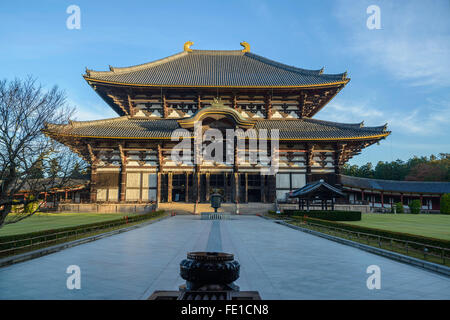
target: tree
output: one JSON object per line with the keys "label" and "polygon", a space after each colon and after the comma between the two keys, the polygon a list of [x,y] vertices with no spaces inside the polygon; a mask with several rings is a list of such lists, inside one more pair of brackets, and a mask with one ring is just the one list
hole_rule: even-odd
{"label": "tree", "polygon": [[368,163],[360,167],[358,171],[358,176],[361,177],[369,178],[373,178],[374,172],[372,163]]}
{"label": "tree", "polygon": [[435,163],[421,163],[410,169],[410,173],[406,176],[405,180],[418,181],[445,181],[447,173],[446,170],[439,165]]}
{"label": "tree", "polygon": [[432,181],[450,181],[450,154],[446,153],[440,153],[438,156],[432,155],[428,158],[415,156],[407,161],[405,162],[399,159],[391,162],[385,162],[381,161],[373,168],[372,164],[368,163],[360,167],[356,165],[349,166],[348,164],[345,164],[342,169],[343,174],[357,177],[372,178],[388,180],[393,180]]}
{"label": "tree", "polygon": [[[65,93],[56,86],[48,90],[44,90],[32,76],[22,80],[18,79],[11,81],[4,80],[0,81],[0,220],[0,227],[6,224],[20,221],[34,214],[40,208],[29,204],[39,202],[39,196],[50,189],[64,185],[67,181],[67,168],[71,168],[75,157],[62,145],[45,136],[42,130],[46,122],[58,124],[66,123],[74,111],[66,105]],[[26,190],[26,196],[16,197],[21,190]],[[11,214],[13,206],[20,209]],[[59,164],[56,171],[55,163]]]}
{"label": "tree", "polygon": [[44,178],[43,160],[38,160],[33,168],[30,169],[30,177],[33,179],[40,179]]}
{"label": "tree", "polygon": [[88,166],[87,163],[81,160],[76,162],[75,163],[70,173],[70,178],[75,179],[82,179],[86,177],[88,173],[87,170],[88,170]]}

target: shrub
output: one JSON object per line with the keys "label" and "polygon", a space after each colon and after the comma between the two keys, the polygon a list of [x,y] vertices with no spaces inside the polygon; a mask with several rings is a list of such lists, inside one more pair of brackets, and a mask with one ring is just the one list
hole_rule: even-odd
{"label": "shrub", "polygon": [[440,212],[443,214],[450,214],[450,193],[448,193],[443,195],[442,196],[440,202]]}
{"label": "shrub", "polygon": [[404,208],[403,203],[399,202],[395,203],[394,205],[396,209],[396,213],[404,213]]}
{"label": "shrub", "polygon": [[357,211],[337,211],[339,210],[332,211],[312,210],[314,211],[290,210],[284,210],[284,214],[288,216],[305,216],[320,219],[334,221],[361,221],[361,212]]}
{"label": "shrub", "polygon": [[36,200],[35,202],[35,197],[31,195],[32,196],[29,196],[27,200],[30,201],[29,203],[24,206],[24,213],[28,214],[32,214],[33,213],[37,210],[39,206],[39,202]]}
{"label": "shrub", "polygon": [[412,200],[410,204],[409,205],[410,212],[413,214],[419,214],[421,210],[421,204],[420,200],[416,199],[417,200]]}

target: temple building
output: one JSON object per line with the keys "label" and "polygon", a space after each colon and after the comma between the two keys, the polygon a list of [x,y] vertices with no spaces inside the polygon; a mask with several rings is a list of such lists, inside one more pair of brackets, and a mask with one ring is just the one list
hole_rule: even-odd
{"label": "temple building", "polygon": [[[95,203],[208,202],[212,191],[222,192],[226,203],[272,203],[277,199],[284,198],[287,192],[300,188],[307,183],[322,179],[331,185],[340,186],[340,167],[363,149],[383,139],[390,134],[385,125],[367,128],[361,123],[339,123],[315,119],[315,115],[350,81],[346,73],[326,74],[323,69],[309,70],[283,64],[250,52],[249,44],[242,41],[243,50],[192,50],[193,42],[187,42],[182,52],[156,61],[129,67],[110,67],[108,71],[95,71],[87,69],[83,77],[96,93],[119,115],[115,118],[92,121],[73,121],[65,125],[48,124],[44,130],[47,135],[71,148],[91,164],[90,201]],[[278,148],[270,152],[279,155],[277,174],[261,174],[262,163],[235,162],[231,164],[203,159],[181,164],[174,162],[171,156],[173,149],[179,143],[171,138],[175,129],[186,129],[190,134],[191,141],[195,137],[194,124],[200,122],[203,130],[213,128],[225,133],[227,129],[254,130],[258,133],[263,131],[277,129],[279,133]],[[233,141],[235,155],[240,151],[249,156],[255,151],[246,143],[244,150],[237,150],[237,144]]]}

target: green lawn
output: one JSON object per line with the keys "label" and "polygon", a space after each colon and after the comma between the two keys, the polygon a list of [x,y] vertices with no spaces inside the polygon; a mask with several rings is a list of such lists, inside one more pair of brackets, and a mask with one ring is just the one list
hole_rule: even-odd
{"label": "green lawn", "polygon": [[347,224],[351,224],[393,231],[406,233],[442,239],[450,240],[450,215],[432,214],[362,214],[362,221],[350,222],[344,222]]}
{"label": "green lawn", "polygon": [[[58,228],[63,227],[67,227],[98,222],[103,221],[117,219],[121,218],[127,214],[120,213],[116,214],[98,213],[38,213],[19,222],[3,226],[0,230],[0,237],[3,236],[15,234],[19,234]],[[132,216],[134,214],[128,214],[128,216]]]}

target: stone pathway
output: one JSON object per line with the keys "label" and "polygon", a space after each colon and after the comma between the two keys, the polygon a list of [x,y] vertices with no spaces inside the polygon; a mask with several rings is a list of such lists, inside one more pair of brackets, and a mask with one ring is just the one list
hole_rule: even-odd
{"label": "stone pathway", "polygon": [[[450,278],[381,257],[376,255],[282,226],[256,216],[242,216],[227,220],[202,220],[197,216],[177,216],[138,229],[61,251],[53,254],[0,269],[0,299],[142,299],[147,297],[155,290],[175,290],[185,281],[179,277],[179,262],[184,259],[188,251],[218,250],[233,253],[241,265],[241,277],[236,283],[243,290],[258,290],[263,299],[450,299]],[[67,276],[66,270],[69,265],[78,265],[81,269],[81,290],[67,290],[66,285]],[[368,275],[365,271],[369,265],[378,265],[381,269],[381,290],[370,290],[365,286]]]}

